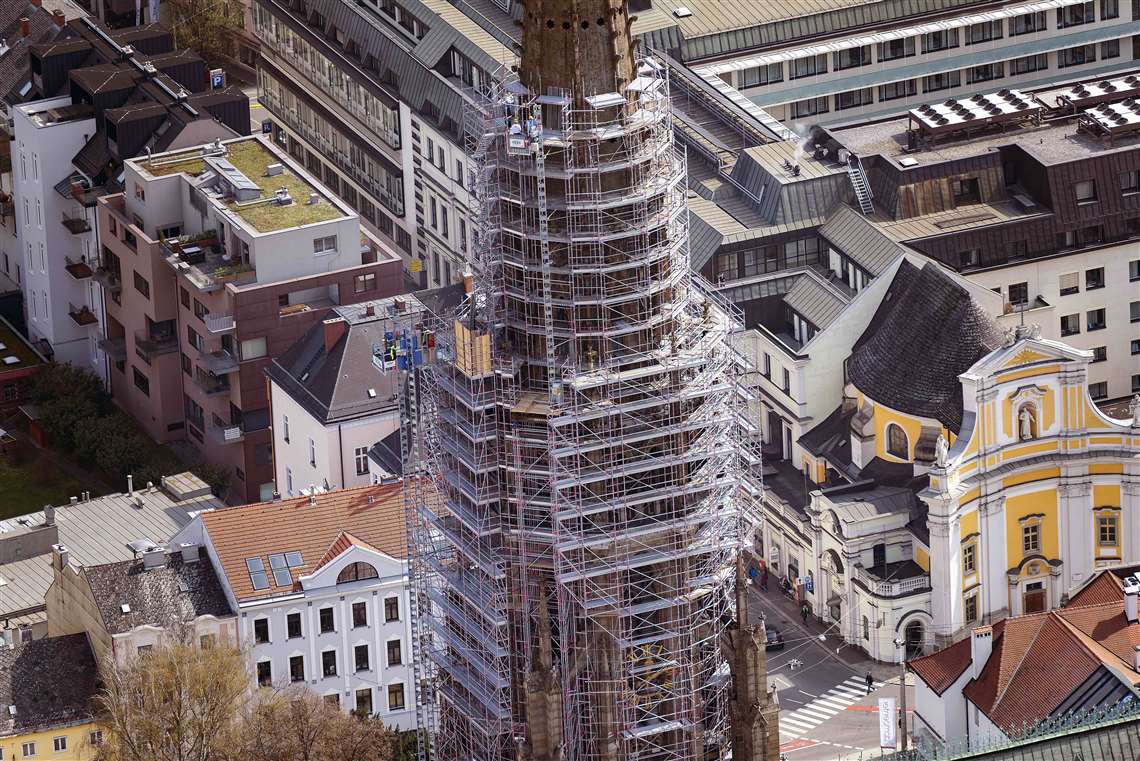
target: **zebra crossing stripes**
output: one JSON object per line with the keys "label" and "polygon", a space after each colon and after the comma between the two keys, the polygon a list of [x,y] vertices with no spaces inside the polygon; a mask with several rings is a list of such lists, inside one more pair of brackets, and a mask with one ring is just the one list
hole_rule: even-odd
{"label": "zebra crossing stripes", "polygon": [[[865,679],[851,677],[800,708],[780,716],[780,733],[790,738],[799,737],[858,701],[867,694]],[[883,687],[885,683],[875,681],[872,689]]]}

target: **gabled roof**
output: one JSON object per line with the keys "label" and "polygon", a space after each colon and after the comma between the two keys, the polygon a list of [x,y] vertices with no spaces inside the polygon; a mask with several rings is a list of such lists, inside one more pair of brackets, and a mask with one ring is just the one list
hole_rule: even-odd
{"label": "gabled roof", "polygon": [[905,260],[900,266],[878,310],[854,348],[848,362],[850,381],[872,401],[903,413],[937,420],[956,433],[961,427],[963,398],[959,375],[967,371],[981,358],[1003,344],[1001,334],[995,322],[971,297],[967,290],[955,282],[936,264],[929,262],[920,269]]}
{"label": "gabled roof", "polygon": [[[220,509],[201,514],[202,524],[216,553],[222,575],[238,602],[264,599],[294,593],[300,577],[311,574],[342,535],[346,532],[380,552],[400,560],[407,558],[403,487],[402,482],[366,486],[301,497]],[[288,569],[289,583],[283,586],[275,582],[269,556],[300,552],[301,562]],[[268,574],[269,586],[256,590],[245,561],[258,557]]]}
{"label": "gabled roof", "polygon": [[907,251],[906,247],[888,237],[864,215],[847,205],[840,205],[829,217],[827,221],[820,229],[820,234],[832,243],[872,276],[877,276],[887,268],[893,260]]}
{"label": "gabled roof", "polygon": [[784,303],[818,329],[825,329],[840,315],[849,302],[832,287],[826,285],[812,273],[801,275],[784,296]]}
{"label": "gabled roof", "polygon": [[368,549],[375,550],[375,548],[346,531],[342,531],[317,564],[313,567],[313,573],[330,563],[346,551],[353,547],[360,547]]}
{"label": "gabled roof", "polygon": [[[907,664],[908,668],[920,678],[938,695],[942,694],[971,666],[971,639],[967,637],[937,652],[910,660]],[[1001,623],[994,627],[996,637]]]}
{"label": "gabled roof", "polygon": [[204,616],[227,617],[234,614],[210,562],[205,558],[189,563],[184,562],[180,551],[169,554],[164,567],[145,570],[141,559],[86,567],[83,571],[105,626],[111,635],[127,632],[139,626],[148,625],[166,628]]}
{"label": "gabled roof", "polygon": [[1120,577],[1114,573],[1100,573],[1094,579],[1072,596],[1067,606],[1069,609],[1114,602],[1123,598],[1123,585]]}
{"label": "gabled roof", "polygon": [[[0,737],[56,727],[66,727],[91,720],[94,712],[93,701],[97,694],[96,664],[85,633],[50,637],[15,643],[10,647],[0,647]],[[8,707],[15,706],[14,714]]]}

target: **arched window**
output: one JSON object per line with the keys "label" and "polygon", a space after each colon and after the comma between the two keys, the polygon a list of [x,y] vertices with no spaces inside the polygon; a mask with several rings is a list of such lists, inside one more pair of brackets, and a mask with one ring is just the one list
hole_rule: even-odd
{"label": "arched window", "polygon": [[887,437],[888,453],[901,459],[909,459],[909,449],[908,440],[906,434],[900,426],[891,422],[887,427]]}
{"label": "arched window", "polygon": [[356,562],[348,565],[338,574],[337,583],[343,583],[353,581],[377,578],[379,575],[374,566],[368,563]]}
{"label": "arched window", "polygon": [[1038,418],[1035,405],[1028,403],[1023,405],[1019,408],[1016,421],[1015,420],[1018,433],[1018,439],[1022,441],[1034,439],[1038,437]]}

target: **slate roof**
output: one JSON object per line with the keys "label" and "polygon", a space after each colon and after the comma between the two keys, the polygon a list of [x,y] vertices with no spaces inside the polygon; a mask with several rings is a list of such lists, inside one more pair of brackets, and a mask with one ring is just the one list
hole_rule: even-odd
{"label": "slate roof", "polygon": [[397,476],[403,476],[403,464],[401,450],[400,430],[396,430],[375,444],[369,449],[369,455],[382,469],[391,474]]}
{"label": "slate roof", "polygon": [[884,234],[869,218],[847,205],[840,205],[822,226],[819,233],[871,275],[876,276],[882,272],[899,256],[906,252],[906,247]]}
{"label": "slate roof", "polygon": [[1001,333],[992,318],[971,298],[970,294],[932,262],[919,269],[905,260],[900,266],[881,304],[866,330],[857,342],[848,361],[848,372],[851,382],[872,401],[903,413],[938,420],[953,432],[960,430],[963,402],[959,375],[967,370],[979,359],[1002,345]]}
{"label": "slate roof", "polygon": [[[15,643],[12,647],[0,647],[0,737],[85,723],[93,717],[93,700],[97,695],[96,663],[85,633]],[[14,716],[8,709],[15,705]]]}
{"label": "slate roof", "polygon": [[800,276],[784,296],[784,302],[792,309],[818,329],[824,329],[837,319],[849,302],[814,276],[806,274]]}
{"label": "slate roof", "polygon": [[[235,598],[240,602],[264,599],[294,592],[300,576],[310,574],[344,531],[391,557],[404,560],[407,556],[403,484],[398,482],[347,489],[314,495],[312,504],[308,496],[215,510],[201,515],[203,526],[215,550],[222,573]],[[269,554],[301,552],[303,563],[289,571],[294,584],[286,588],[274,584],[259,590],[254,588],[246,563],[247,558],[260,557],[265,569],[270,569]]]}
{"label": "slate roof", "polygon": [[[20,93],[32,81],[29,63],[29,46],[68,37],[71,33],[66,26],[62,29],[55,24],[51,12],[53,8],[59,8],[69,20],[87,13],[74,3],[49,0],[38,7],[29,2],[15,1],[0,3],[0,36],[7,42],[8,50],[0,56],[0,98],[10,104],[15,104],[28,99],[29,91]],[[29,35],[25,39],[21,34],[21,20],[24,16],[29,19]]]}
{"label": "slate roof", "polygon": [[[166,566],[145,570],[142,559],[85,567],[83,571],[105,626],[111,635],[124,633],[144,624],[166,628],[181,622],[189,622],[201,616],[229,617],[233,615],[221,585],[207,557],[191,563],[184,562],[181,552],[169,553]],[[127,614],[121,610],[124,604],[130,606]]]}

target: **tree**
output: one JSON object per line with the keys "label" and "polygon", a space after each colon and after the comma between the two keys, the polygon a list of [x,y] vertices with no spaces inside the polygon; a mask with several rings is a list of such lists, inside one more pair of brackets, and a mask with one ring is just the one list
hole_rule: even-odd
{"label": "tree", "polygon": [[158,647],[121,665],[108,661],[102,670],[104,689],[99,700],[103,723],[109,730],[96,758],[100,761],[230,761],[232,751],[240,736],[240,721],[249,686],[246,660],[239,651],[223,647],[200,648],[190,644],[177,643]]}
{"label": "tree", "polygon": [[33,381],[30,394],[32,400],[40,406],[40,423],[51,444],[67,451],[73,451],[76,447],[76,439],[84,421],[106,415],[110,408],[110,400],[96,375],[84,369],[67,364],[52,363],[42,368]]}
{"label": "tree", "polygon": [[242,736],[246,742],[237,755],[250,761],[394,761],[397,734],[386,728],[379,718],[345,712],[338,705],[303,688],[290,687],[283,690],[261,690],[253,702],[243,724]]}
{"label": "tree", "polygon": [[238,37],[244,25],[244,8],[238,0],[168,0],[165,7],[170,10],[169,22],[177,47],[190,49],[197,53],[212,66],[220,66],[233,60]]}

